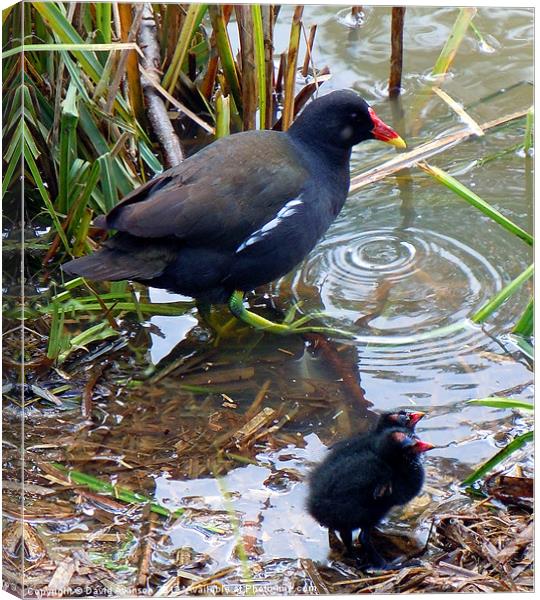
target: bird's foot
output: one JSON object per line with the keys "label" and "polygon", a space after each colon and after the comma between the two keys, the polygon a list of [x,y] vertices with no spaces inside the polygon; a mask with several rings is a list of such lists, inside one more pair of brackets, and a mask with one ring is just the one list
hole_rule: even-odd
{"label": "bird's foot", "polygon": [[237,318],[229,316],[226,321],[222,318],[224,316],[211,310],[211,304],[198,301],[197,304],[197,308],[204,324],[214,332],[214,346],[217,346],[222,339],[225,339],[239,335],[249,329],[247,326],[239,327],[239,322]]}
{"label": "bird's foot", "polygon": [[407,560],[401,561],[397,559],[390,561],[385,561],[381,556],[374,560],[373,557],[368,557],[364,556],[356,556],[356,567],[363,571],[373,573],[392,571],[397,571],[405,568],[423,566],[422,561],[413,559],[414,560]]}
{"label": "bird's foot", "polygon": [[311,326],[305,324],[310,321],[325,314],[320,312],[307,314],[295,320],[295,316],[297,305],[288,310],[282,323],[277,323],[254,313],[246,309],[243,302],[243,293],[239,291],[233,293],[229,301],[229,307],[231,311],[237,318],[250,325],[256,329],[280,335],[286,335],[308,333],[318,333],[342,337],[353,337],[351,333],[337,328],[318,326]]}

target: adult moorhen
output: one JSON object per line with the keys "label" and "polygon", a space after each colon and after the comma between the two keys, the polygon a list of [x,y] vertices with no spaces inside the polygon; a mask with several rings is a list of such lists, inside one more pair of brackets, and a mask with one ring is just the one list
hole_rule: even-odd
{"label": "adult moorhen", "polygon": [[341,451],[331,452],[311,474],[309,480],[308,511],[320,524],[332,530],[338,531],[349,555],[354,555],[352,532],[361,527],[360,539],[371,565],[382,568],[387,564],[374,547],[371,538],[371,531],[393,507],[407,503],[419,493],[423,484],[424,472],[419,455],[434,446],[420,440],[406,428],[393,428],[369,434],[369,443],[359,446],[343,447]]}
{"label": "adult moorhen", "polygon": [[205,305],[228,302],[231,313],[254,327],[281,334],[310,331],[327,331],[323,328],[303,326],[308,319],[304,317],[292,323],[275,323],[247,310],[243,303],[244,293],[286,274],[308,254],[338,215],[347,197],[350,180],[349,166],[352,147],[365,140],[377,139],[403,149],[405,143],[397,133],[383,122],[360,96],[348,89],[332,92],[311,102],[286,132],[264,130],[243,132],[219,139],[179,165],[164,172],[129,194],[104,217],[97,217],[95,225],[118,232],[93,254],[63,264],[63,270],[70,275],[111,281],[128,279],[193,297]]}

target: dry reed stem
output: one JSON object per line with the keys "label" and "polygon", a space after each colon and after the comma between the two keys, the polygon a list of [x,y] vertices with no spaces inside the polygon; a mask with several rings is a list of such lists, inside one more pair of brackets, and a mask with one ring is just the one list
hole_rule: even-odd
{"label": "dry reed stem", "polygon": [[160,49],[157,37],[156,25],[151,4],[145,3],[142,17],[142,21],[138,36],[139,45],[144,55],[143,63],[144,75],[141,83],[147,103],[148,117],[154,132],[163,150],[165,162],[168,168],[175,166],[183,162],[184,156],[179,139],[169,118],[166,106],[156,90],[160,87]]}
{"label": "dry reed stem", "polygon": [[392,10],[391,35],[391,54],[390,67],[389,90],[389,98],[400,96],[401,88],[403,57],[403,35],[404,19],[406,7],[394,7]]}

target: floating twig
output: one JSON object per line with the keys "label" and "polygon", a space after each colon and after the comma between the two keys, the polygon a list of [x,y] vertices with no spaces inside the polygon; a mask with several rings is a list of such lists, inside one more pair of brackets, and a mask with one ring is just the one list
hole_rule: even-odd
{"label": "floating twig", "polygon": [[475,134],[479,136],[483,136],[484,132],[480,126],[464,109],[461,104],[458,103],[445,92],[434,85],[433,90],[434,94],[435,93],[454,110],[466,124],[468,124],[471,129]]}
{"label": "floating twig", "polygon": [[[474,133],[468,128],[423,144],[408,152],[402,153],[386,162],[374,168],[351,179],[350,192],[355,191],[368,184],[382,179],[391,174],[395,173],[400,170],[414,165],[420,161],[424,160],[441,152],[456,144],[469,138]],[[523,117],[527,115],[527,110],[523,110],[486,122],[480,125],[481,129],[484,131]]]}
{"label": "floating twig", "polygon": [[237,431],[233,433],[232,437],[236,446],[239,447],[246,444],[249,440],[252,437],[260,430],[271,422],[275,418],[276,410],[269,407],[265,407]]}

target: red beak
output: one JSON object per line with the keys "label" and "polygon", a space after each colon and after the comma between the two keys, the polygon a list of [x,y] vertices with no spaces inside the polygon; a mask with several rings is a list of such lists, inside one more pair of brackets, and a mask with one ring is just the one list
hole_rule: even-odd
{"label": "red beak", "polygon": [[402,138],[390,127],[383,122],[376,114],[374,110],[370,107],[368,110],[374,125],[372,132],[374,138],[392,145],[399,148],[406,148],[406,144]]}
{"label": "red beak", "polygon": [[417,423],[419,421],[424,417],[426,413],[418,411],[416,412],[409,412],[408,415],[411,424],[413,428]]}
{"label": "red beak", "polygon": [[422,453],[432,449],[436,447],[432,444],[428,442],[424,442],[420,440],[417,440],[414,445],[414,449],[416,453]]}

